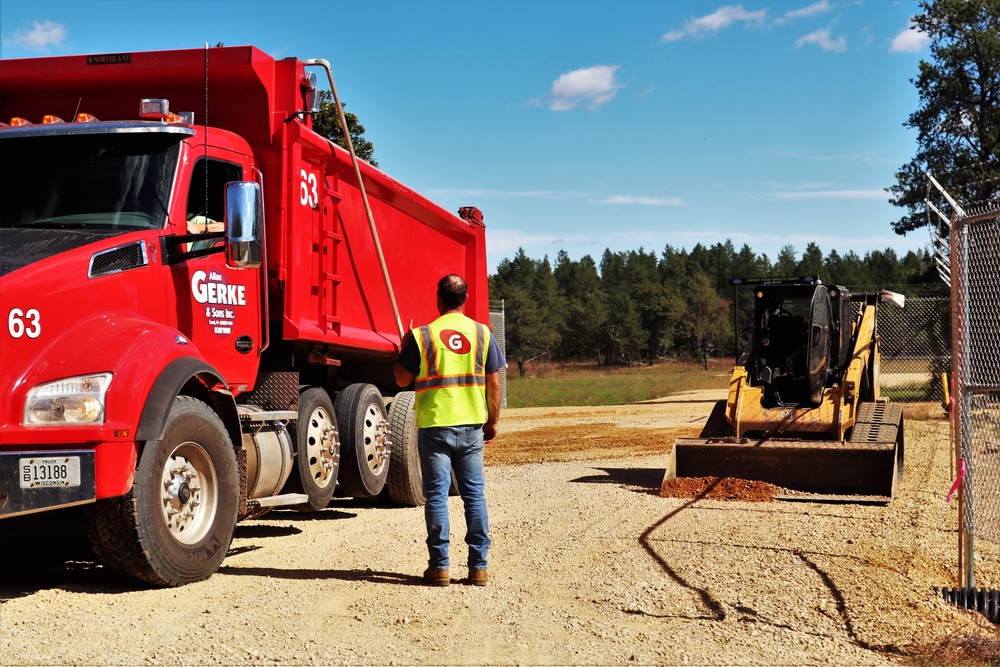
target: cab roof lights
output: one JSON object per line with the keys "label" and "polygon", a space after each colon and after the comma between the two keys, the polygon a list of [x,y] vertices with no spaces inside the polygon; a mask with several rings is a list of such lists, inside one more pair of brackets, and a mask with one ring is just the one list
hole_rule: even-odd
{"label": "cab roof lights", "polygon": [[[23,127],[33,127],[35,124],[25,118],[19,117],[12,117],[9,123],[0,122],[0,128]],[[90,123],[99,122],[98,118],[91,114],[82,112],[75,115],[74,122],[79,123]],[[62,124],[67,123],[61,118],[53,114],[45,114],[42,119],[41,124],[45,125]]]}

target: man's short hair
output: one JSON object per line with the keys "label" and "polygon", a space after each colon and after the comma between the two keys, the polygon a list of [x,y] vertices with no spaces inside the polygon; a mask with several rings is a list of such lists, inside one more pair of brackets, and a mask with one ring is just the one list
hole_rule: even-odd
{"label": "man's short hair", "polygon": [[466,282],[459,276],[455,274],[449,274],[439,280],[437,288],[437,297],[448,310],[454,310],[464,305],[468,295]]}

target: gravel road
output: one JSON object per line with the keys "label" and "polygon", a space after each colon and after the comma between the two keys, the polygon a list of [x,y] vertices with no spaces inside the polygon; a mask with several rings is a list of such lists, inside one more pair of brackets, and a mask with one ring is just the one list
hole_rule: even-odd
{"label": "gravel road", "polygon": [[[899,497],[887,506],[798,502],[746,502],[658,496],[671,437],[698,428],[716,395],[700,391],[660,402],[604,409],[506,410],[501,438],[491,446],[486,484],[494,539],[488,587],[464,586],[465,568],[453,568],[451,587],[428,588],[418,578],[426,562],[422,511],[336,498],[327,510],[307,515],[281,510],[240,525],[222,570],[206,581],[177,589],[140,589],[113,579],[95,565],[79,536],[0,535],[5,564],[0,577],[0,665],[522,664],[861,665],[917,664],[915,656],[970,641],[980,647],[1000,648],[1000,632],[980,614],[956,610],[933,596],[932,586],[956,585],[957,509],[943,501],[951,482],[947,422],[939,419],[907,419],[907,467]],[[995,588],[1000,582],[1000,545],[978,543],[977,581]],[[465,561],[460,501],[453,498],[453,564]]]}

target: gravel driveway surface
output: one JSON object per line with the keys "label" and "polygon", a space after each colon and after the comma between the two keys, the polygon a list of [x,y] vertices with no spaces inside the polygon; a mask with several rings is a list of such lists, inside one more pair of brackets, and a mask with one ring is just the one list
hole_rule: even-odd
{"label": "gravel driveway surface", "polygon": [[[488,587],[464,586],[465,568],[453,568],[451,587],[428,588],[419,579],[426,559],[422,511],[336,498],[328,509],[310,515],[281,510],[239,525],[229,556],[218,573],[206,581],[176,589],[140,589],[111,578],[93,562],[80,536],[0,535],[5,564],[0,575],[0,665],[380,664],[511,664],[874,665],[917,664],[913,656],[971,641],[976,647],[1000,647],[1000,632],[980,614],[956,610],[933,596],[932,586],[956,585],[957,509],[943,500],[951,483],[947,421],[909,419],[906,424],[907,463],[899,497],[887,506],[803,502],[739,502],[701,498],[662,498],[658,494],[671,437],[696,429],[709,412],[714,393],[697,392],[662,402],[623,407],[507,410],[502,417],[503,436],[491,448],[486,484],[494,539]],[[978,543],[977,582],[1000,585],[1000,546]],[[453,565],[465,562],[460,500],[453,498]]]}

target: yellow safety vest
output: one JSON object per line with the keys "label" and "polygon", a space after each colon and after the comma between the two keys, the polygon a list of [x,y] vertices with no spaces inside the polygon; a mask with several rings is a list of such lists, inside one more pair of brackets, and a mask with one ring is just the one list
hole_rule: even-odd
{"label": "yellow safety vest", "polygon": [[491,333],[487,327],[460,313],[448,313],[429,324],[413,331],[420,354],[420,369],[415,379],[415,404],[418,428],[484,424],[488,416],[485,393],[485,364]]}

